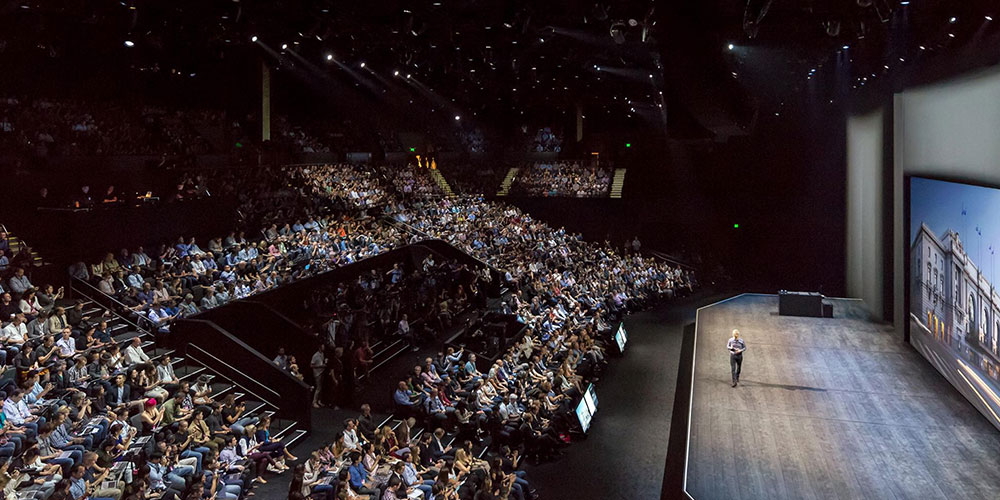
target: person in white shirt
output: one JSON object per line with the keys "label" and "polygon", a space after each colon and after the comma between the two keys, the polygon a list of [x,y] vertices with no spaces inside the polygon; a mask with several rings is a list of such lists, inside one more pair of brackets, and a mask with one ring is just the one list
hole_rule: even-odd
{"label": "person in white shirt", "polygon": [[75,339],[71,336],[71,332],[68,328],[62,331],[62,336],[56,343],[56,347],[59,349],[58,356],[64,359],[73,357],[76,353]]}
{"label": "person in white shirt", "polygon": [[356,421],[353,419],[345,419],[345,429],[343,432],[343,440],[346,450],[360,450],[360,441],[357,434],[356,427]]}
{"label": "person in white shirt", "polygon": [[23,344],[27,341],[27,328],[25,322],[25,316],[21,313],[15,315],[13,319],[0,333],[0,337],[5,345],[10,346],[10,345],[19,346]]}
{"label": "person in white shirt", "polygon": [[15,426],[25,428],[28,438],[34,438],[37,434],[38,426],[45,423],[45,418],[32,414],[28,406],[23,400],[23,391],[19,389],[14,389],[11,394],[3,403],[3,413],[6,420],[10,422]]}
{"label": "person in white shirt", "polygon": [[406,314],[403,314],[398,326],[399,326],[399,330],[401,335],[405,338],[409,336],[410,328]]}
{"label": "person in white shirt", "polygon": [[143,247],[140,246],[132,255],[133,265],[136,267],[140,267],[145,268],[150,264],[151,260],[147,254],[144,251]]}
{"label": "person in white shirt", "polygon": [[149,356],[143,351],[141,339],[134,336],[129,346],[125,349],[124,353],[125,361],[129,364],[148,363],[150,360]]}

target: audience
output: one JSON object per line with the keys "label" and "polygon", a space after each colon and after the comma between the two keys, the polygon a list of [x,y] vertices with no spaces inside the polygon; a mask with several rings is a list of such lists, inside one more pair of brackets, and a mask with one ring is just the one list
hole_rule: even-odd
{"label": "audience", "polygon": [[[293,488],[300,495],[336,498],[378,494],[380,486],[393,493],[438,498],[470,498],[478,492],[521,500],[534,495],[517,464],[525,456],[541,461],[561,452],[575,427],[572,409],[589,383],[598,381],[605,361],[605,335],[618,318],[694,287],[691,274],[635,252],[627,255],[538,221],[514,207],[477,198],[427,198],[427,172],[412,167],[402,170],[344,165],[290,167],[251,175],[241,207],[243,230],[202,241],[178,235],[155,249],[108,249],[99,261],[72,266],[72,275],[90,282],[160,332],[169,332],[172,321],[428,237],[440,238],[501,271],[509,291],[496,307],[526,325],[526,334],[490,363],[482,363],[472,351],[448,349],[420,360],[391,396],[400,415],[409,418],[396,429],[378,427],[367,408],[357,420],[348,420],[337,442],[318,450],[294,471]],[[1,362],[16,365],[15,381],[4,386],[3,416],[8,423],[0,456],[37,457],[51,477],[41,483],[21,487],[60,490],[58,476],[70,478],[69,491],[77,497],[139,498],[150,493],[173,499],[206,492],[224,498],[241,499],[270,472],[285,471],[294,457],[268,433],[269,420],[251,416],[231,398],[213,399],[208,379],[192,386],[177,379],[168,358],[151,359],[138,338],[117,345],[106,324],[107,312],[91,313],[48,285],[39,291],[24,270],[11,267],[0,300],[2,327]],[[368,375],[372,360],[371,339],[398,334],[417,347],[449,328],[468,311],[485,312],[485,289],[492,284],[489,272],[428,255],[421,263],[389,264],[360,275],[354,283],[318,291],[310,308],[321,319],[325,349],[309,363],[313,373],[330,374],[315,403],[338,403],[348,381]],[[136,464],[133,483],[123,484],[108,470],[122,460]],[[474,447],[489,435],[497,456],[480,459]],[[276,358],[281,367],[301,377],[294,358]],[[434,431],[415,438],[410,431],[418,422]],[[441,439],[449,430],[459,436],[450,447]],[[565,184],[580,193],[590,193],[588,184]],[[143,437],[144,456],[137,459],[134,444]],[[191,185],[208,185],[210,178],[191,179]]]}
{"label": "audience", "polygon": [[586,167],[574,162],[544,162],[531,165],[520,169],[517,176],[511,186],[511,194],[533,196],[566,197],[608,197],[610,190],[611,180],[613,173],[612,169],[603,167]]}

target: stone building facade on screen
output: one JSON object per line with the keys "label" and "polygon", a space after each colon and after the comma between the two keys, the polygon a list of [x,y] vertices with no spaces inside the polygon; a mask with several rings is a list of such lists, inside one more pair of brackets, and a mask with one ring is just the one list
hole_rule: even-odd
{"label": "stone building facade on screen", "polygon": [[925,223],[921,225],[911,244],[910,262],[911,268],[910,311],[931,333],[935,338],[960,352],[975,347],[974,351],[984,352],[985,356],[973,356],[981,361],[981,367],[994,376],[1000,366],[1000,353],[998,349],[998,337],[1000,333],[1000,296],[989,281],[988,274],[980,270],[967,253],[957,232],[948,228],[939,238]]}

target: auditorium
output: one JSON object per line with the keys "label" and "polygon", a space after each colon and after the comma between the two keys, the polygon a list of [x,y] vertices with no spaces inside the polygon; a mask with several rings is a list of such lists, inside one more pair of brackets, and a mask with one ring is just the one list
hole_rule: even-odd
{"label": "auditorium", "polygon": [[0,483],[3,500],[514,500],[1000,499],[1000,291],[994,269],[1000,242],[1000,20],[1000,5],[991,0],[658,1],[648,0],[383,0],[372,2],[317,0],[10,0],[0,3]]}

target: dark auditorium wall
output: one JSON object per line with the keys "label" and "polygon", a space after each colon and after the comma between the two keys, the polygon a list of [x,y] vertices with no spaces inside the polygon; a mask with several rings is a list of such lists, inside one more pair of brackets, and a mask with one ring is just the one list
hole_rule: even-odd
{"label": "dark auditorium wall", "polygon": [[773,293],[780,289],[820,290],[831,297],[845,295],[845,125],[840,110],[825,113],[791,109],[786,116],[761,118],[750,135],[732,137],[725,144],[708,141],[670,141],[668,146],[651,151],[628,166],[624,200],[532,199],[509,199],[511,203],[550,223],[601,240],[609,234],[616,245],[638,235],[644,247],[682,254],[697,253],[709,267],[720,263],[733,278],[735,289]]}

